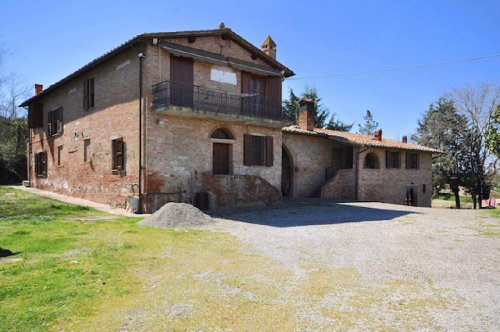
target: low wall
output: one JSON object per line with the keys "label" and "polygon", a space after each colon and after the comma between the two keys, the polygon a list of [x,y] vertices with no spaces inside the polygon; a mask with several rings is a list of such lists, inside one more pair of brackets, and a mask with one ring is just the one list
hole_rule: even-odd
{"label": "low wall", "polygon": [[276,204],[281,201],[281,192],[260,176],[248,175],[203,175],[202,182],[203,190],[209,192],[211,197],[210,204],[210,209],[223,209],[244,207],[261,206]]}
{"label": "low wall", "polygon": [[321,198],[335,198],[351,200],[355,199],[355,169],[339,169],[333,177],[323,185],[321,191]]}

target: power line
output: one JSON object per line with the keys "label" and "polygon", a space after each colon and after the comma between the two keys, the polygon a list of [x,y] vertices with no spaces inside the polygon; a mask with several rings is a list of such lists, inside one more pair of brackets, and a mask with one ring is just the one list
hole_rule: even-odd
{"label": "power line", "polygon": [[475,61],[483,60],[487,59],[500,58],[500,53],[495,55],[490,55],[471,58],[452,60],[447,61],[443,62],[423,64],[409,66],[388,68],[347,73],[333,74],[320,76],[316,76],[292,78],[286,78],[287,81],[295,80],[316,79],[323,79],[339,77],[351,76],[380,73],[400,71],[423,68],[431,67],[461,63]]}

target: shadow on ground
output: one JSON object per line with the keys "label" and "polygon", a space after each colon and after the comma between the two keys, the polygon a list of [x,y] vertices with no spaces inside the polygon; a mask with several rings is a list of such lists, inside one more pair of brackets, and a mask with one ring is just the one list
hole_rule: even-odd
{"label": "shadow on ground", "polygon": [[339,224],[343,223],[366,222],[381,221],[390,220],[410,214],[419,213],[413,211],[399,210],[394,208],[386,209],[352,205],[348,202],[307,199],[308,200],[288,200],[277,206],[238,210],[218,212],[211,213],[213,217],[228,219],[249,223],[278,227],[296,227],[314,225]]}
{"label": "shadow on ground", "polygon": [[0,258],[12,256],[19,254],[21,252],[12,252],[11,250],[0,247]]}

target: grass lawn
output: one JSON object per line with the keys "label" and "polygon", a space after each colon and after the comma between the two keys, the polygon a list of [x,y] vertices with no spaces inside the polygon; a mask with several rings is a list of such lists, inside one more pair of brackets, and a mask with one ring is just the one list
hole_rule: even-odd
{"label": "grass lawn", "polygon": [[[215,327],[240,329],[243,325],[264,329],[274,326],[290,327],[289,310],[284,303],[271,306],[272,299],[280,294],[280,283],[291,278],[291,273],[242,246],[232,236],[221,233],[197,230],[164,230],[137,226],[138,218],[119,218],[113,221],[74,221],[78,217],[110,216],[104,213],[84,207],[65,204],[0,186],[0,247],[19,254],[3,258],[0,262],[0,331],[89,330],[116,330],[122,328],[163,330],[167,327],[174,330],[197,326],[202,329]],[[260,324],[255,318],[261,317]]]}
{"label": "grass lawn", "polygon": [[[433,199],[446,201],[455,202],[455,197],[453,194],[449,195],[445,194],[438,194],[433,196]],[[460,196],[460,202],[463,203],[473,203],[472,197],[468,196]]]}

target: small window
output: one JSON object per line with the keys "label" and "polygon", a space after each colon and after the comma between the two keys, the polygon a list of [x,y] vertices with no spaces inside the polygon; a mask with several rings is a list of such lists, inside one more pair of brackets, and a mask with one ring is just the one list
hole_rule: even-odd
{"label": "small window", "polygon": [[419,157],[418,153],[407,153],[406,156],[406,168],[409,169],[419,169]]}
{"label": "small window", "polygon": [[57,151],[57,165],[60,166],[62,165],[62,159],[63,145],[59,145]]}
{"label": "small window", "polygon": [[35,173],[37,177],[45,177],[47,174],[47,159],[46,152],[40,152],[35,154]]}
{"label": "small window", "polygon": [[90,160],[90,143],[91,143],[90,139],[85,139],[84,142],[84,162],[89,162]]}
{"label": "small window", "polygon": [[124,145],[123,138],[119,138],[112,140],[112,170],[117,171],[125,170],[124,169]]}
{"label": "small window", "polygon": [[426,192],[426,184],[423,184],[422,191],[425,195]]}
{"label": "small window", "polygon": [[84,81],[83,92],[83,106],[84,110],[89,110],[89,109],[94,107],[95,105],[95,89],[94,78],[89,78]]}
{"label": "small window", "polygon": [[261,136],[245,134],[244,137],[244,165],[251,166],[273,166],[273,136]]}
{"label": "small window", "polygon": [[233,137],[227,130],[223,129],[217,129],[212,133],[211,138],[220,139],[233,139]]}
{"label": "small window", "polygon": [[380,168],[379,163],[379,161],[377,155],[374,153],[368,153],[365,158],[364,167],[364,168],[369,169],[376,169]]}
{"label": "small window", "polygon": [[400,168],[400,152],[388,151],[386,151],[386,168],[390,169],[391,168]]}
{"label": "small window", "polygon": [[48,128],[47,126],[49,136],[54,136],[62,133],[63,129],[63,109],[64,108],[60,107],[56,109],[48,112]]}

